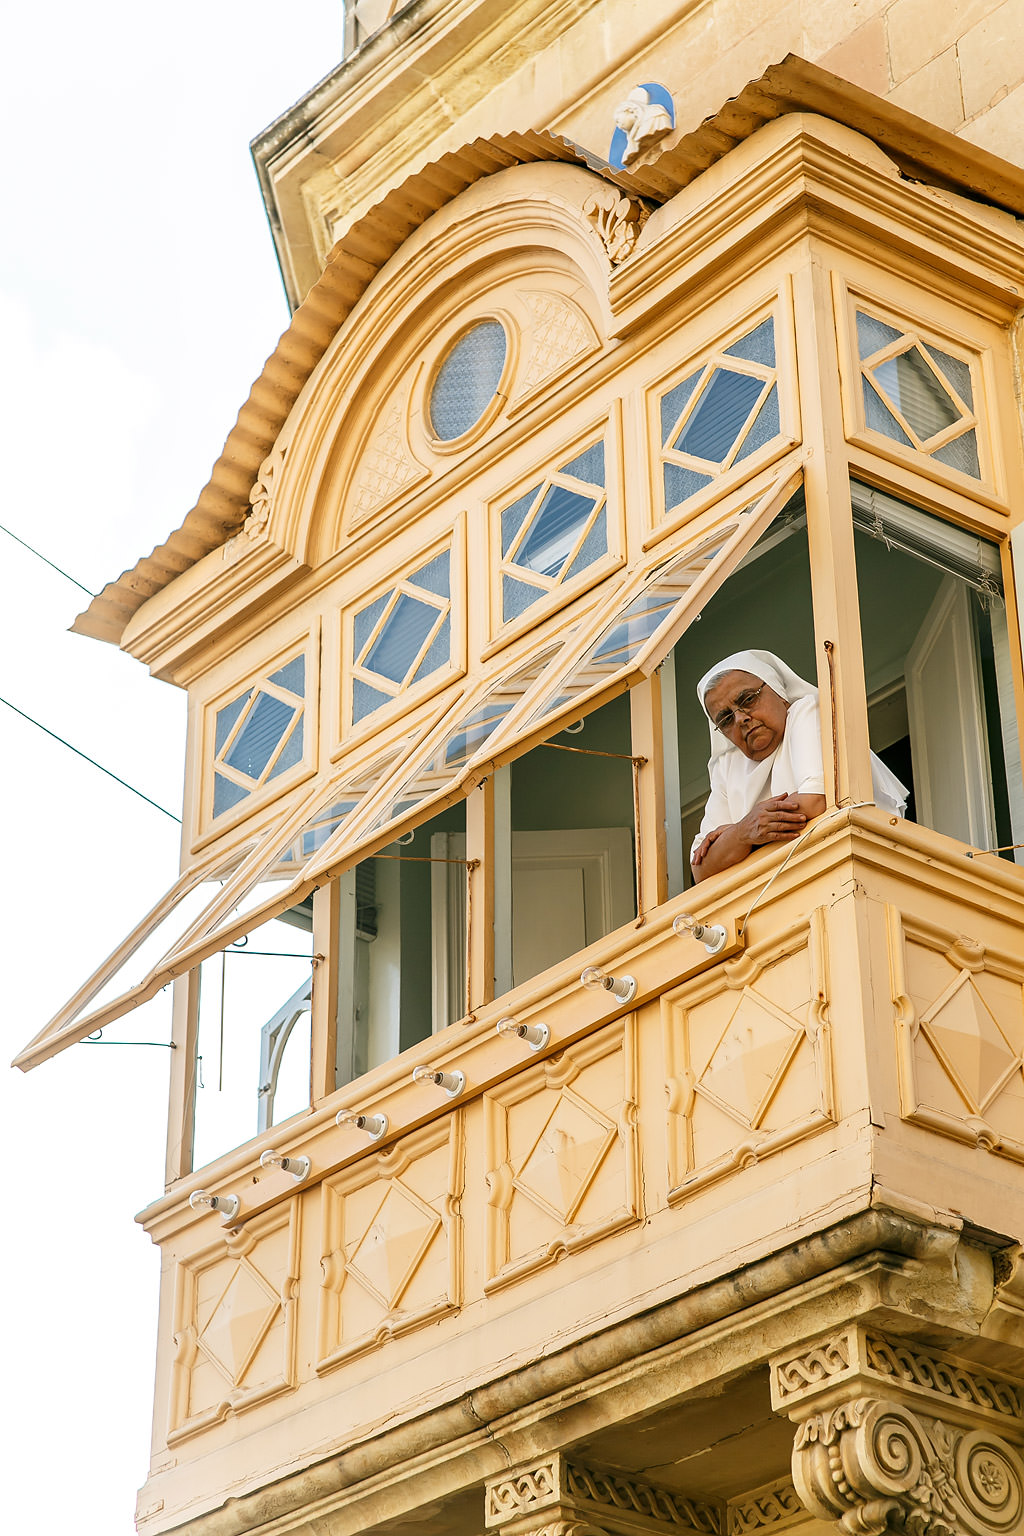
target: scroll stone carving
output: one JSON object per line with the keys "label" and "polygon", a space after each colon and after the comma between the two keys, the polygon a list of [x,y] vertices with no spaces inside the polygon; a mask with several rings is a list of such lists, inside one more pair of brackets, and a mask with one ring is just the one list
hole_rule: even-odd
{"label": "scroll stone carving", "polygon": [[1024,1512],[1024,1462],[1011,1446],[987,1430],[972,1431],[944,1421],[918,1415],[898,1400],[861,1397],[805,1419],[797,1432],[793,1458],[794,1484],[804,1505],[819,1518],[835,1521],[848,1536],[881,1536],[888,1531],[904,1531],[909,1536],[1010,1536],[1020,1530]]}
{"label": "scroll stone carving", "polygon": [[558,1452],[547,1458],[506,1472],[488,1482],[485,1494],[485,1522],[488,1530],[501,1530],[504,1536],[583,1536],[583,1532],[597,1532],[599,1536],[636,1536],[637,1532],[664,1533],[694,1532],[701,1536],[724,1536],[723,1512],[719,1506],[695,1501],[676,1491],[653,1486],[618,1472],[594,1470],[570,1462]]}
{"label": "scroll stone carving", "polygon": [[583,205],[583,213],[598,233],[613,265],[618,265],[631,255],[649,215],[649,210],[639,199],[621,195],[613,188],[609,186],[587,198]]}

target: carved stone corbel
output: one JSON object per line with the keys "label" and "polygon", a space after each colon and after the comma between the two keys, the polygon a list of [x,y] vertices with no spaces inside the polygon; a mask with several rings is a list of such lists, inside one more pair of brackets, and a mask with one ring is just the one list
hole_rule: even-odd
{"label": "carved stone corbel", "polygon": [[1014,1536],[1024,1528],[1024,1458],[1006,1436],[1024,1440],[1024,1391],[1019,1381],[869,1327],[851,1325],[840,1333],[810,1343],[772,1362],[772,1404],[797,1424],[792,1463],[794,1484],[802,1504],[817,1517],[835,1522],[847,1536],[880,1536],[887,1532],[904,1532],[908,1536]]}
{"label": "carved stone corbel", "polygon": [[950,1423],[920,1416],[898,1400],[860,1398],[802,1420],[796,1435],[793,1459],[794,1484],[804,1506],[820,1518],[833,1520],[850,1536],[880,1536],[889,1531],[907,1532],[907,1536],[1015,1536],[1024,1521],[1024,1460],[1004,1441],[987,1429],[970,1431]]}
{"label": "carved stone corbel", "polygon": [[558,1452],[508,1470],[487,1482],[485,1492],[485,1522],[487,1530],[505,1536],[668,1536],[669,1531],[675,1536],[724,1536],[723,1509],[717,1505],[690,1500],[678,1492],[649,1485],[621,1473],[591,1469],[572,1462]]}

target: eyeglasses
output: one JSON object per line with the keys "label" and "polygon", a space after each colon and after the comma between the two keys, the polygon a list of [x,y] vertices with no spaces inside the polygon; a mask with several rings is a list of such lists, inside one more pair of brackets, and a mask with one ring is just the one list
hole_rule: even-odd
{"label": "eyeglasses", "polygon": [[745,715],[749,715],[766,685],[763,681],[756,689],[748,689],[737,696],[732,706],[720,712],[714,719],[712,723],[716,729],[725,734],[732,730],[736,722],[737,712]]}

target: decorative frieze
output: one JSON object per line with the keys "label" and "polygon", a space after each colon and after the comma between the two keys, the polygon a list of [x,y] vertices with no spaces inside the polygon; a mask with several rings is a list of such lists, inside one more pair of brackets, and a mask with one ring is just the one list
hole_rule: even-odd
{"label": "decorative frieze", "polygon": [[769,1532],[771,1536],[798,1521],[805,1522],[807,1513],[792,1482],[788,1480],[750,1492],[742,1497],[730,1500],[727,1513],[727,1536],[751,1536],[755,1533]]}
{"label": "decorative frieze", "polygon": [[848,1536],[880,1536],[891,1530],[905,1531],[910,1536],[1009,1536],[1020,1531],[1024,1514],[1024,1462],[1012,1447],[988,1430],[971,1431],[946,1421],[919,1415],[894,1398],[857,1397],[841,1405],[805,1418],[797,1431],[793,1459],[794,1482],[801,1501],[818,1518],[835,1521]]}
{"label": "decorative frieze", "polygon": [[719,1506],[690,1499],[676,1491],[650,1485],[617,1471],[597,1470],[572,1463],[558,1452],[545,1459],[510,1470],[486,1484],[485,1519],[487,1530],[501,1529],[505,1534],[530,1532],[530,1536],[561,1530],[563,1536],[586,1529],[622,1536],[651,1532],[694,1532],[706,1536],[724,1536],[723,1511]]}
{"label": "decorative frieze", "polygon": [[852,1390],[897,1389],[907,1400],[936,1412],[954,1410],[954,1416],[966,1416],[966,1420],[1002,1423],[1017,1433],[1024,1433],[1024,1383],[967,1365],[941,1353],[861,1327],[850,1327],[841,1333],[804,1348],[798,1353],[777,1358],[772,1364],[772,1393],[775,1409],[792,1413],[793,1407],[840,1387],[844,1397]]}

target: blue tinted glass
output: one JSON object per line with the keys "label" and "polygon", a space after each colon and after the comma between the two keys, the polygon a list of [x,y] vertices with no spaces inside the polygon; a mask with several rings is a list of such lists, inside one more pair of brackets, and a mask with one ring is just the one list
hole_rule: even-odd
{"label": "blue tinted glass", "polygon": [[981,479],[977,447],[976,432],[972,429],[966,433],[934,451],[932,456],[943,463],[975,478]]}
{"label": "blue tinted glass", "polygon": [[295,707],[263,693],[259,693],[255,702],[224,760],[237,771],[256,779],[262,775],[275,749],[287,730],[296,713]]}
{"label": "blue tinted glass", "polygon": [[513,700],[487,702],[471,713],[448,739],[444,747],[444,765],[451,768],[460,766],[483,745],[512,708]]}
{"label": "blue tinted glass", "polygon": [[523,541],[514,558],[515,564],[553,578],[560,573],[595,505],[594,499],[560,486],[552,486],[546,494]]}
{"label": "blue tinted glass", "polygon": [[507,622],[518,617],[543,595],[542,591],[538,588],[503,574],[502,579],[502,595],[503,621]]}
{"label": "blue tinted glass", "polygon": [[746,457],[778,436],[780,432],[779,406],[776,386],[773,385],[769,394],[761,407],[736,456],[736,462]]}
{"label": "blue tinted glass", "polygon": [[740,339],[725,350],[726,354],[774,368],[776,361],[773,318],[769,317],[759,325],[756,329]]}
{"label": "blue tinted glass", "polygon": [[353,633],[355,653],[357,657],[360,655],[392,594],[388,591],[356,614],[354,620]]}
{"label": "blue tinted glass", "polygon": [[250,790],[236,784],[219,774],[214,774],[214,805],[213,812],[214,816],[220,815],[237,804],[249,794]]}
{"label": "blue tinted glass", "polygon": [[973,410],[973,390],[969,365],[932,346],[928,346],[924,349],[950,382],[962,400]]}
{"label": "blue tinted glass", "polygon": [[566,573],[567,580],[576,575],[608,552],[606,508],[602,508],[588,533],[580,550]]}
{"label": "blue tinted glass", "polygon": [[601,441],[593,445],[561,468],[560,473],[573,476],[588,483],[603,487],[605,483],[605,468],[604,443]]}
{"label": "blue tinted glass", "polygon": [[454,440],[470,429],[479,419],[494,396],[504,367],[507,345],[504,328],[498,321],[490,320],[475,325],[458,339],[445,358],[438,372],[430,395],[429,412],[432,429],[437,437],[444,441]]}
{"label": "blue tinted glass", "polygon": [[763,388],[762,380],[723,369],[716,369],[689,419],[673,445],[678,450],[712,463],[721,463],[727,456]]}
{"label": "blue tinted glass", "polygon": [[916,347],[878,365],[872,370],[874,377],[920,439],[925,441],[960,419],[962,414]]}
{"label": "blue tinted glass", "polygon": [[870,356],[884,347],[899,339],[902,333],[890,326],[858,310],[856,318],[859,354],[862,359]]}
{"label": "blue tinted glass", "polygon": [[390,702],[391,696],[368,685],[356,677],[353,681],[353,722],[357,723],[370,713],[385,703]]}
{"label": "blue tinted glass", "polygon": [[542,488],[541,485],[537,485],[501,512],[502,556],[506,555]]}
{"label": "blue tinted glass", "polygon": [[450,618],[446,616],[442,625],[427,651],[415,674],[417,679],[424,678],[450,661]]}
{"label": "blue tinted glass", "polygon": [[670,511],[711,482],[711,477],[667,461],[664,466],[665,503],[666,511]]}
{"label": "blue tinted glass", "polygon": [[661,409],[662,442],[666,445],[681,414],[703,375],[702,368],[677,385],[661,399]]}
{"label": "blue tinted glass", "polygon": [[229,736],[230,731],[240,714],[252,695],[251,689],[219,710],[216,717],[215,742],[215,750],[218,754]]}
{"label": "blue tinted glass", "polygon": [[867,427],[878,431],[893,440],[906,446],[915,446],[867,379],[863,378],[862,383],[865,411],[865,419]]}
{"label": "blue tinted glass", "polygon": [[425,590],[446,598],[450,596],[450,552],[446,549],[426,565],[408,577],[409,583]]}
{"label": "blue tinted glass", "polygon": [[304,697],[305,685],[305,657],[301,655],[276,672],[270,675],[270,681],[300,697]]}
{"label": "blue tinted glass", "polygon": [[275,762],[267,778],[272,779],[294,766],[301,761],[303,749],[303,722],[300,718]]}
{"label": "blue tinted glass", "polygon": [[364,661],[365,668],[376,672],[396,683],[402,683],[438,618],[438,609],[402,593],[398,598],[373,646]]}

